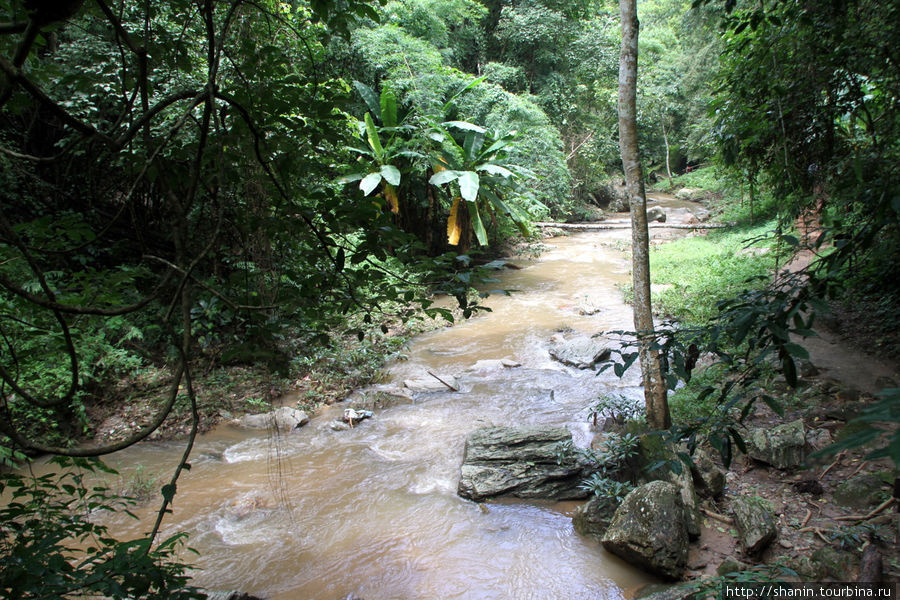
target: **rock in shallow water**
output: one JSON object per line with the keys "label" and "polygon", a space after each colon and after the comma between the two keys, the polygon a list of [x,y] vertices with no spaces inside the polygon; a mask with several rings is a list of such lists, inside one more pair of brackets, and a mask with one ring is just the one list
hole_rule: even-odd
{"label": "rock in shallow water", "polygon": [[587,497],[587,492],[578,487],[587,475],[586,466],[581,464],[575,456],[564,456],[559,463],[559,444],[572,441],[572,435],[563,427],[484,427],[473,432],[467,437],[458,491],[458,496],[477,501],[505,495],[523,498],[574,499]]}
{"label": "rock in shallow water", "polygon": [[309,422],[309,418],[306,413],[297,409],[285,406],[271,412],[244,416],[238,420],[237,424],[242,427],[253,429],[266,429],[276,427],[280,430],[285,431],[290,431],[298,428]]}
{"label": "rock in shallow water", "polygon": [[559,335],[555,335],[550,341],[549,353],[551,358],[566,365],[581,369],[592,369],[600,362],[608,358],[611,352],[606,342],[601,339],[584,336],[576,337],[568,340]]}
{"label": "rock in shallow water", "polygon": [[688,535],[685,509],[679,488],[669,482],[653,481],[637,488],[628,494],[617,510],[610,526],[602,538],[603,547],[636,566],[666,579],[675,580],[680,578],[687,564],[688,546]]}

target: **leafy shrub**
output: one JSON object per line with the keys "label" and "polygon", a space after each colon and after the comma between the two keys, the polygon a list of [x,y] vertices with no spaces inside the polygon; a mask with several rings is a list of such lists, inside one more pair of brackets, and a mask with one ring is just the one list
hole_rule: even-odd
{"label": "leafy shrub", "polygon": [[10,500],[0,510],[0,593],[3,597],[42,600],[94,596],[123,600],[132,598],[185,600],[207,598],[203,592],[189,585],[186,573],[188,566],[175,560],[175,553],[184,540],[184,534],[177,534],[154,546],[149,537],[123,542],[111,538],[106,527],[93,522],[94,515],[106,511],[126,511],[134,500],[112,494],[103,486],[87,487],[85,475],[96,471],[113,472],[98,460],[75,460],[54,458],[62,472],[30,477],[16,473],[0,473],[0,493],[10,493]]}

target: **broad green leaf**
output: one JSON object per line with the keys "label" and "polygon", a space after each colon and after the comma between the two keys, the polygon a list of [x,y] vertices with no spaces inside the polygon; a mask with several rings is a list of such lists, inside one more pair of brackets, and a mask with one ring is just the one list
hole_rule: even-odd
{"label": "broad green leaf", "polygon": [[463,146],[465,162],[470,164],[472,162],[476,159],[480,150],[483,145],[485,137],[484,133],[471,131],[466,133]]}
{"label": "broad green leaf", "polygon": [[358,81],[354,81],[353,84],[360,95],[371,112],[381,119],[381,107],[378,96],[371,87]]}
{"label": "broad green leaf", "polygon": [[382,180],[382,176],[380,172],[372,173],[365,176],[360,183],[360,188],[367,197],[379,184]]}
{"label": "broad green leaf", "polygon": [[371,115],[371,113],[366,113],[365,118],[367,137],[368,141],[374,152],[376,158],[380,163],[383,159],[384,155],[384,150],[379,138],[377,130]]}
{"label": "broad green leaf", "polygon": [[509,178],[514,176],[513,172],[506,168],[492,163],[487,163],[475,166],[475,170],[485,172],[492,175],[497,175]]}
{"label": "broad green leaf", "polygon": [[352,174],[345,175],[337,179],[338,183],[345,184],[350,183],[361,180],[365,175],[364,173],[354,173]]}
{"label": "broad green leaf", "polygon": [[809,352],[803,347],[797,344],[793,343],[786,343],[784,346],[785,350],[792,356],[797,358],[809,360]]}
{"label": "broad green leaf", "polygon": [[488,243],[488,238],[478,210],[478,205],[474,202],[467,202],[471,222],[477,239],[480,245],[486,246]]}
{"label": "broad green leaf", "polygon": [[381,93],[380,102],[381,118],[382,122],[385,127],[396,127],[398,123],[397,112],[397,100],[395,95],[390,88],[384,87]]}
{"label": "broad green leaf", "polygon": [[441,125],[450,127],[454,127],[461,130],[472,131],[480,133],[486,133],[486,129],[480,126],[464,121],[448,121],[441,124]]}
{"label": "broad green leaf", "polygon": [[436,173],[428,180],[431,185],[439,186],[455,180],[460,176],[460,172],[447,169]]}
{"label": "broad green leaf", "polygon": [[399,185],[401,177],[400,171],[396,167],[392,165],[385,165],[381,167],[380,172],[385,181],[390,184],[394,186]]}
{"label": "broad green leaf", "polygon": [[469,202],[474,202],[477,198],[479,186],[479,177],[477,173],[473,171],[464,171],[459,173],[458,180],[462,197]]}

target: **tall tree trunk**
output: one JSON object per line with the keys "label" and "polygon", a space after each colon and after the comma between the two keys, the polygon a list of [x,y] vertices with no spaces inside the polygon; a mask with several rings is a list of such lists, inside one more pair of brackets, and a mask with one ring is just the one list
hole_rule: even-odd
{"label": "tall tree trunk", "polygon": [[665,154],[666,170],[670,190],[673,186],[672,181],[672,173],[670,165],[670,147],[669,143],[664,118],[661,121],[663,137],[664,141],[665,149]]}
{"label": "tall tree trunk", "polygon": [[655,429],[667,429],[671,423],[667,400],[667,391],[662,374],[659,354],[651,348],[655,337],[650,298],[649,241],[645,194],[641,164],[639,159],[636,112],[636,89],[639,23],[637,16],[636,0],[619,0],[622,32],[622,44],[620,60],[618,106],[620,150],[631,209],[634,301],[634,324],[638,334],[640,359],[648,424]]}

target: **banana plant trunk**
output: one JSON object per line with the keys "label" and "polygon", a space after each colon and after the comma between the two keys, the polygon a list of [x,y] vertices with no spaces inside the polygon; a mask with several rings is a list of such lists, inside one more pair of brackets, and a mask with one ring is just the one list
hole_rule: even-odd
{"label": "banana plant trunk", "polygon": [[668,429],[671,425],[666,386],[663,378],[659,353],[652,348],[655,337],[650,297],[649,239],[646,206],[646,199],[641,165],[639,157],[636,112],[636,91],[639,23],[637,16],[636,0],[619,0],[622,35],[618,92],[619,144],[631,210],[634,302],[634,324],[638,335],[639,349],[639,359],[642,375],[648,424],[654,429]]}

